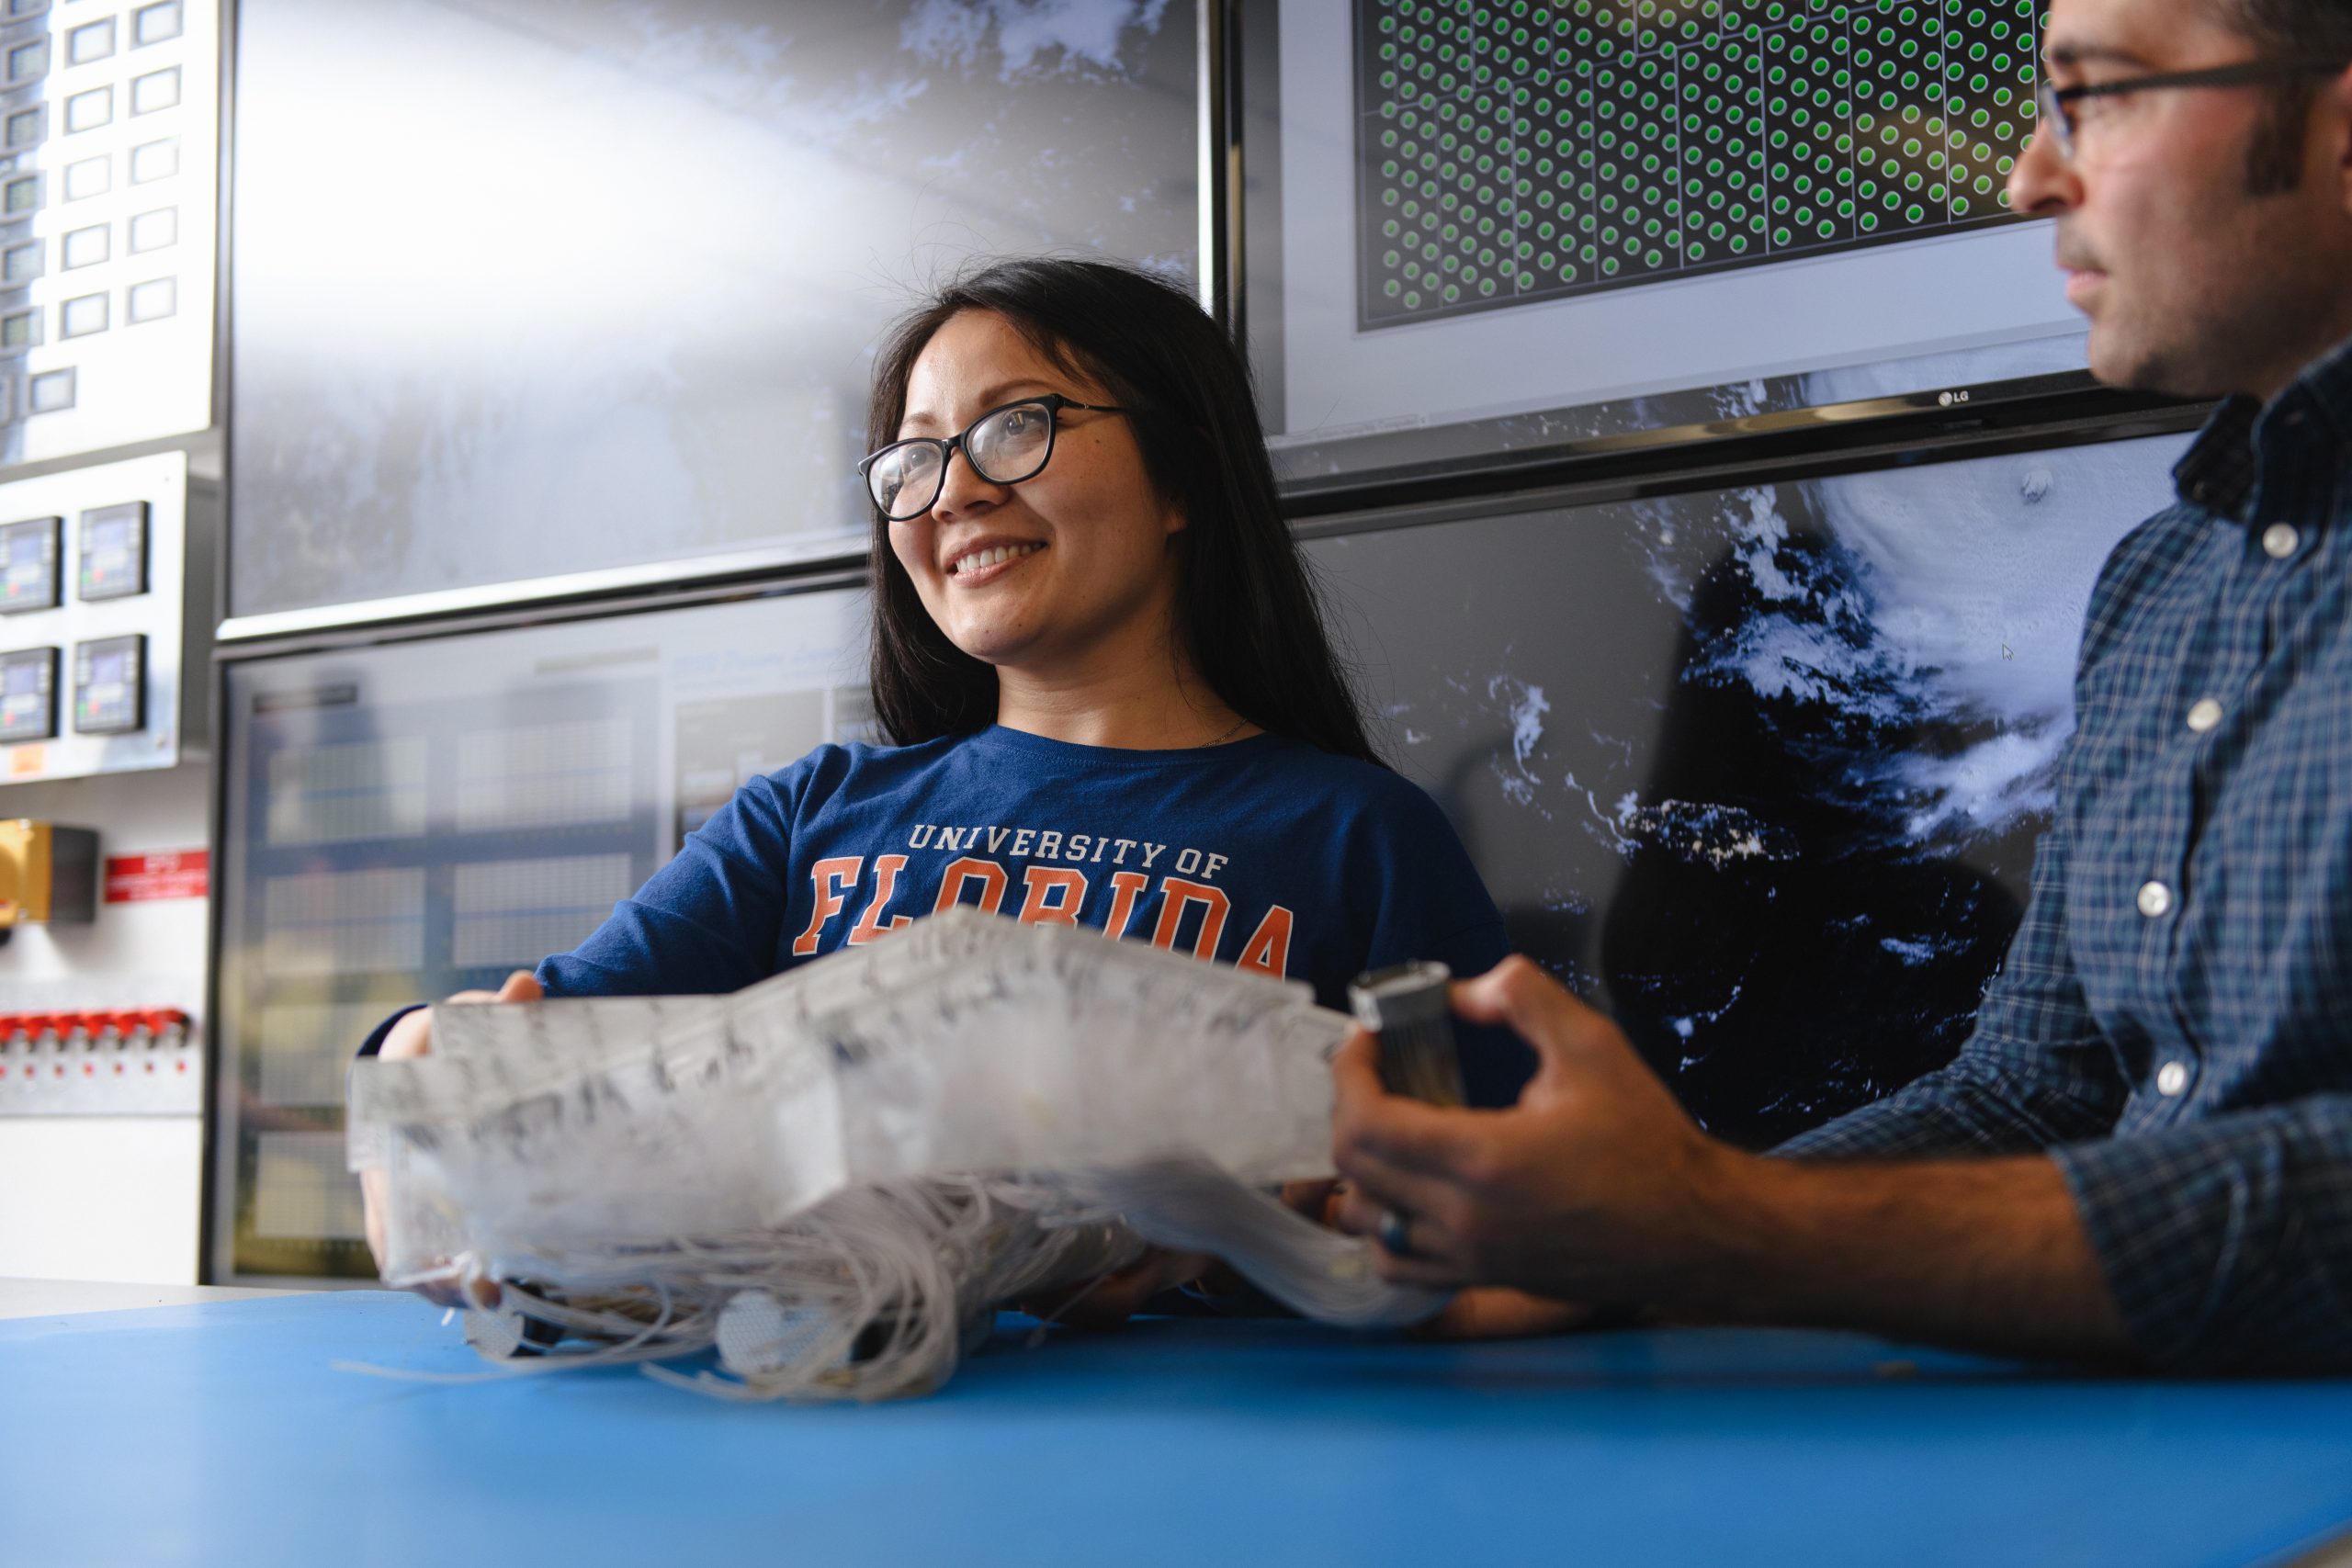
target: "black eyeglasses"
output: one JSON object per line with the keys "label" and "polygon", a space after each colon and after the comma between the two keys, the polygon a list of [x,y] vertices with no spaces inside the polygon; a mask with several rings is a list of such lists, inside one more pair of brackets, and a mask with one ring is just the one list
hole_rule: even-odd
{"label": "black eyeglasses", "polygon": [[2352,62],[2295,59],[2249,62],[2207,69],[2148,74],[2109,82],[2055,87],[2044,77],[2036,93],[2041,115],[2063,160],[2071,161],[2075,157],[2077,125],[2075,106],[2083,99],[2124,96],[2154,89],[2254,85],[2311,75],[2333,73],[2352,66]]}
{"label": "black eyeglasses", "polygon": [[1011,485],[1035,476],[1048,463],[1054,447],[1057,413],[1064,409],[1116,412],[1125,411],[1117,406],[1086,404],[1057,393],[1006,403],[983,412],[960,434],[951,438],[911,438],[896,442],[871,454],[857,465],[875,504],[889,521],[910,520],[931,509],[942,492],[949,459],[959,447],[976,474],[993,484]]}

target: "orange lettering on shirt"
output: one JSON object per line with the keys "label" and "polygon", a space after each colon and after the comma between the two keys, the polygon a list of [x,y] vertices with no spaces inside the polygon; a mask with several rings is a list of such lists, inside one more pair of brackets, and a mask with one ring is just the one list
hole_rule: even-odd
{"label": "orange lettering on shirt", "polygon": [[1218,887],[1168,875],[1161,883],[1163,905],[1151,943],[1155,946],[1173,952],[1179,924],[1187,908],[1197,903],[1204,910],[1192,955],[1213,962],[1230,906],[1228,897]]}
{"label": "orange lettering on shirt", "polygon": [[810,871],[816,892],[815,906],[808,927],[795,941],[791,951],[795,956],[807,956],[816,953],[821,928],[841,911],[848,892],[855,886],[863,862],[863,856],[827,857],[814,862]]}
{"label": "orange lettering on shirt", "polygon": [[872,942],[887,932],[913,923],[912,917],[901,916],[885,919],[885,913],[894,896],[896,878],[907,863],[908,856],[901,854],[877,856],[876,863],[877,886],[874,897],[847,938],[848,945],[861,945]]}
{"label": "orange lettering on shirt", "polygon": [[977,906],[988,914],[999,913],[1007,886],[1007,874],[1001,865],[986,859],[966,856],[953,862],[944,869],[940,893],[934,907],[934,914],[957,905],[965,883],[975,876],[980,879],[983,887]]}
{"label": "orange lettering on shirt", "polygon": [[[1026,896],[1018,918],[1022,923],[1075,925],[1087,890],[1087,880],[1082,873],[1068,869],[1032,865],[1024,873]],[[1058,892],[1059,897],[1049,899],[1049,896]]]}
{"label": "orange lettering on shirt", "polygon": [[1287,952],[1293,930],[1293,912],[1281,905],[1272,907],[1246,944],[1238,962],[1238,968],[1261,972],[1278,978],[1286,976]]}

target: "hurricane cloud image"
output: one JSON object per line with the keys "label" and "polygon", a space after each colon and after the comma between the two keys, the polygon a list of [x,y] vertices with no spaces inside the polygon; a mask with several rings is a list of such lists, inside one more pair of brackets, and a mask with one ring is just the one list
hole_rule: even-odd
{"label": "hurricane cloud image", "polygon": [[1616,1016],[1696,1115],[1724,1134],[1763,1145],[1875,1097],[1949,1059],[1962,1041],[2018,919],[2072,717],[2072,677],[2083,617],[2102,561],[2124,533],[2167,501],[2177,438],[1960,459],[1815,479],[1496,516],[1317,542],[1309,550],[1344,607],[1342,626],[1372,682],[1390,753],[1444,804],[1487,874],[1517,945]]}

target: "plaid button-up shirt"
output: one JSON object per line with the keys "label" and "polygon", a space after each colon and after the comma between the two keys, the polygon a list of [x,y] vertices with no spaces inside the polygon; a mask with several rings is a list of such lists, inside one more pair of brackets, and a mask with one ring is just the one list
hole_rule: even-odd
{"label": "plaid button-up shirt", "polygon": [[2077,728],[2062,760],[2056,818],[2040,845],[2028,909],[1968,1043],[1951,1066],[1781,1147],[1781,1155],[1815,1160],[2050,1152],[2069,1185],[2116,1300],[2141,1349],[2165,1365],[2352,1368],[2352,343],[2314,364],[2267,408],[2238,398],[2220,407],[2175,472],[2180,500],[2132,533],[2107,562],[2090,605],[2075,683]]}

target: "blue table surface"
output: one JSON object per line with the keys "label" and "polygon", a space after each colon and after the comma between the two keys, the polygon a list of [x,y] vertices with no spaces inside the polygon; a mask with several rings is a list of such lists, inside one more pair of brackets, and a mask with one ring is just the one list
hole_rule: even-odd
{"label": "blue table surface", "polygon": [[1836,1334],[1694,1328],[1475,1346],[1428,1345],[1290,1323],[1144,1321],[1110,1335],[1032,1337],[1009,1326],[937,1396],[875,1406],[735,1405],[695,1396],[619,1369],[463,1385],[387,1381],[333,1368],[336,1360],[459,1372],[481,1365],[434,1308],[406,1295],[354,1292],[0,1322],[0,1562],[7,1564],[883,1562],[1152,1565],[1515,1562],[2233,1565],[2288,1562],[2352,1525],[2352,1382],[2166,1382],[2083,1378]]}

